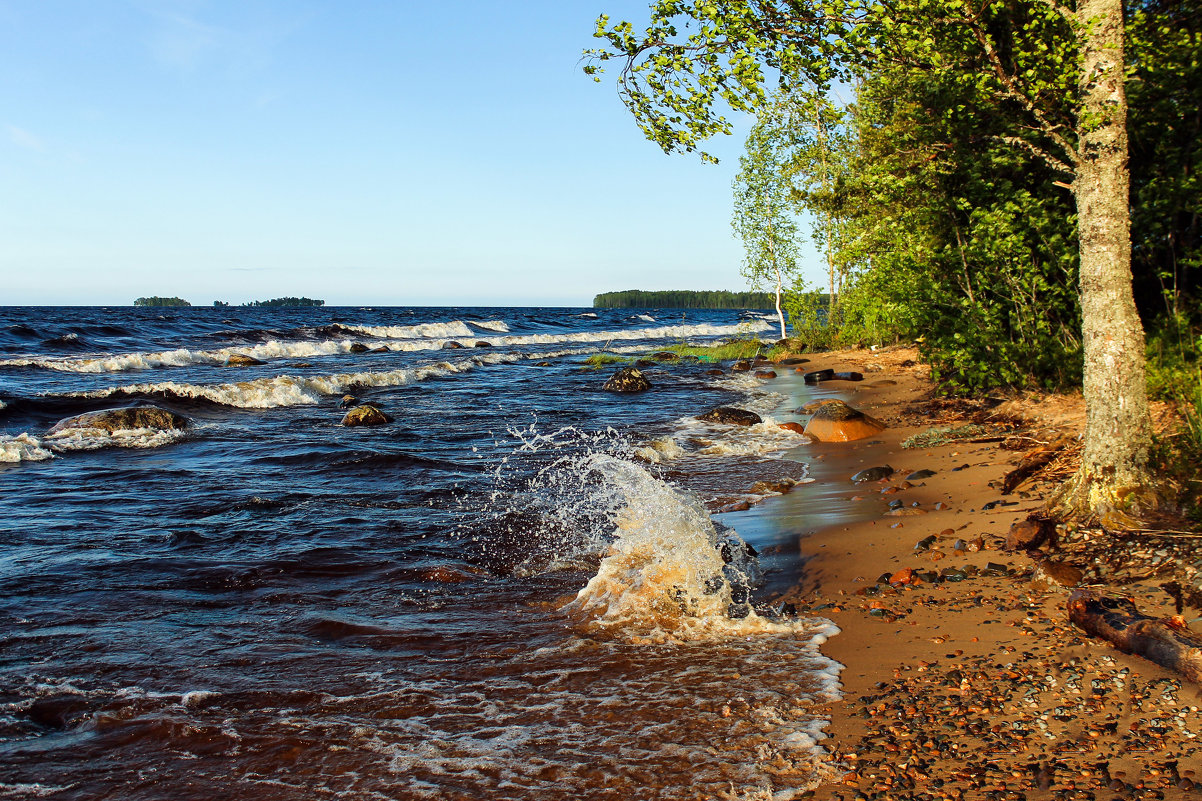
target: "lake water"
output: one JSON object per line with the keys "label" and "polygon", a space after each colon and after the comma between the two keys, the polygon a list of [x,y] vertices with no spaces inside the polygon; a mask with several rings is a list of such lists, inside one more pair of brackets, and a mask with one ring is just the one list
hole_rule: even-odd
{"label": "lake water", "polygon": [[[771,421],[746,429],[701,424],[694,416],[717,405],[734,405],[770,415],[788,399],[767,382],[688,360],[646,368],[653,390],[630,396],[600,389],[614,368],[589,369],[583,359],[601,349],[627,355],[739,336],[774,337],[764,315],[729,311],[449,308],[0,308],[0,798],[103,799],[766,799],[795,797],[823,773],[820,706],[836,695],[838,667],[817,650],[834,628],[826,621],[774,616],[760,605],[763,541],[746,543],[710,514],[764,477],[809,480],[794,450],[804,440]],[[57,421],[80,413],[151,402],[189,418],[184,431],[48,432]],[[378,406],[394,420],[377,428],[340,426],[344,394]],[[231,353],[255,357],[261,365],[225,366]]]}

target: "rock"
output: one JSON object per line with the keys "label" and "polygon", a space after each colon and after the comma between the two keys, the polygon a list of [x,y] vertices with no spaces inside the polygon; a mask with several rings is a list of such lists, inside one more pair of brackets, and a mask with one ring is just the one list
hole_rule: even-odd
{"label": "rock", "polygon": [[800,435],[804,435],[804,428],[800,423],[794,422],[779,423],[780,428],[794,433]]}
{"label": "rock", "polygon": [[705,374],[709,376],[721,376],[725,373],[720,369],[714,368],[706,370]]}
{"label": "rock", "polygon": [[1032,584],[1037,590],[1046,591],[1053,589],[1066,589],[1075,587],[1080,584],[1084,577],[1083,571],[1075,566],[1066,562],[1046,559],[1038,563],[1032,577]]}
{"label": "rock", "polygon": [[816,409],[805,429],[806,434],[820,441],[827,442],[847,442],[863,439],[877,434],[886,428],[883,423],[840,401],[829,401]]}
{"label": "rock", "polygon": [[267,362],[257,359],[248,355],[239,353],[232,353],[227,356],[224,366],[249,366],[262,365]]}
{"label": "rock", "polygon": [[388,346],[382,345],[375,348],[365,351],[369,354],[375,354],[388,353],[392,351]]}
{"label": "rock", "polygon": [[706,422],[712,422],[736,425],[747,426],[762,423],[762,418],[754,412],[730,407],[718,407],[696,418]]}
{"label": "rock", "polygon": [[553,364],[549,361],[544,360],[537,362],[532,366],[541,367],[549,367]]}
{"label": "rock", "polygon": [[295,362],[288,365],[290,368],[297,369],[309,368],[312,367],[312,364],[307,362]]}
{"label": "rock", "polygon": [[651,388],[651,384],[640,370],[634,367],[626,367],[620,369],[612,375],[602,388],[607,391],[630,393],[644,391]]}
{"label": "rock", "polygon": [[453,341],[447,341],[442,344],[441,349],[463,349],[464,345],[461,343],[451,340]]}
{"label": "rock", "polygon": [[344,426],[352,427],[357,426],[375,426],[385,424],[392,421],[392,418],[374,406],[365,404],[350,409],[340,423]]}
{"label": "rock", "polygon": [[355,342],[350,345],[349,352],[357,354],[367,353],[370,349],[364,343]]}
{"label": "rock", "polygon": [[907,567],[897,571],[890,576],[887,583],[891,585],[908,585],[916,582],[917,578],[913,569]]}
{"label": "rock", "polygon": [[754,373],[755,378],[760,379],[773,379],[777,377],[777,372],[770,370],[759,370]]}
{"label": "rock", "polygon": [[815,384],[833,378],[835,374],[833,369],[823,369],[815,371],[807,372],[802,376],[806,384]]}
{"label": "rock", "polygon": [[1029,517],[1024,520],[1013,524],[1008,532],[1005,546],[1007,550],[1025,550],[1036,549],[1047,543],[1055,543],[1055,525],[1053,521],[1037,517]]}
{"label": "rock", "polygon": [[662,351],[651,354],[650,358],[659,361],[679,361],[680,357],[677,353],[669,351]]}
{"label": "rock", "polygon": [[920,469],[922,470],[914,471],[905,477],[905,481],[915,481],[924,479],[932,476],[936,474],[936,471],[925,469]]}
{"label": "rock", "polygon": [[719,508],[718,513],[724,513],[746,511],[750,509],[750,503],[747,501],[738,501]]}
{"label": "rock", "polygon": [[347,394],[341,398],[338,404],[340,408],[350,408],[359,404],[360,403],[359,399],[352,395]]}
{"label": "rock", "polygon": [[810,360],[806,358],[798,357],[789,357],[777,360],[777,364],[788,366],[793,366],[808,363]]}
{"label": "rock", "polygon": [[189,424],[187,418],[165,409],[150,405],[117,408],[90,412],[61,420],[50,429],[48,434],[55,434],[70,430],[86,429],[101,430],[111,433],[120,430],[148,429],[153,430],[178,430],[187,428]]}
{"label": "rock", "polygon": [[863,380],[864,376],[858,372],[851,371],[847,372],[835,372],[828,380],[838,380],[858,382]]}
{"label": "rock", "polygon": [[872,481],[877,481],[886,479],[893,475],[894,470],[891,466],[886,465],[868,468],[857,473],[850,478],[853,483],[860,483]]}
{"label": "rock", "polygon": [[750,370],[752,366],[751,361],[746,359],[736,361],[733,365],[731,369],[735,371],[745,372]]}
{"label": "rock", "polygon": [[822,399],[811,401],[796,409],[794,413],[810,415],[823,405],[830,403],[837,403],[838,401],[831,399]]}
{"label": "rock", "polygon": [[797,482],[791,479],[786,478],[779,481],[759,481],[752,485],[749,491],[754,494],[761,495],[768,493],[785,494],[795,487]]}
{"label": "rock", "polygon": [[649,359],[639,359],[635,361],[634,365],[636,368],[645,369],[657,366],[657,362],[653,360]]}
{"label": "rock", "polygon": [[493,347],[492,343],[483,340],[479,340],[475,343],[474,347],[478,348],[482,348]]}

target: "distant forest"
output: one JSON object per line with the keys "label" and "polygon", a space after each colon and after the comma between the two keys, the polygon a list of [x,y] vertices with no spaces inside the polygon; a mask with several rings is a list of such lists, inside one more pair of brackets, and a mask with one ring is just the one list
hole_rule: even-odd
{"label": "distant forest", "polygon": [[763,292],[697,291],[687,290],[660,291],[627,290],[600,294],[594,297],[593,308],[671,308],[714,309],[771,309],[775,307],[774,294]]}
{"label": "distant forest", "polygon": [[[303,297],[299,298],[293,297],[284,297],[263,301],[254,301],[241,304],[242,306],[255,307],[320,307],[325,305],[325,301],[321,299],[311,299]],[[224,301],[216,300],[212,303],[216,307],[230,307],[229,303]]]}
{"label": "distant forest", "polygon": [[134,306],[145,307],[190,307],[191,303],[186,300],[176,297],[163,297],[153,296],[151,297],[143,297],[137,298],[134,302]]}

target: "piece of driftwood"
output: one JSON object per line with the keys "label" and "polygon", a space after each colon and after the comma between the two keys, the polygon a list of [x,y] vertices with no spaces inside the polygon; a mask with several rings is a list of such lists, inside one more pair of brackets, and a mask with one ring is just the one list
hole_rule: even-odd
{"label": "piece of driftwood", "polygon": [[1192,682],[1202,683],[1202,640],[1187,629],[1175,627],[1165,620],[1142,615],[1130,599],[1102,595],[1094,591],[1080,588],[1071,594],[1068,601],[1069,619],[1087,633],[1103,639],[1125,652],[1137,655],[1176,672]]}
{"label": "piece of driftwood", "polygon": [[1025,455],[1016,467],[1005,475],[1001,488],[1002,495],[1011,494],[1019,485],[1051,462],[1057,455],[1060,449],[1057,445],[1046,448],[1042,448]]}

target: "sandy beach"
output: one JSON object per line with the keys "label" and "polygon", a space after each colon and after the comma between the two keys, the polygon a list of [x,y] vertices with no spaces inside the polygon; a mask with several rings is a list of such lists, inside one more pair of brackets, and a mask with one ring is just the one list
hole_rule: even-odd
{"label": "sandy beach", "polygon": [[[842,630],[823,650],[843,664],[843,700],[830,708],[827,748],[847,770],[841,781],[815,789],[814,798],[1084,799],[1197,797],[1202,780],[1200,688],[1143,659],[1127,655],[1073,627],[1065,612],[1069,589],[1037,572],[1038,553],[1004,550],[1009,527],[1040,508],[1055,482],[1037,477],[1004,496],[998,487],[1026,451],[1060,437],[1076,437],[1083,419],[1080,399],[1069,396],[952,401],[934,397],[928,371],[909,349],[815,353],[799,370],[862,371],[863,382],[829,382],[833,395],[889,425],[880,435],[853,443],[814,443],[807,452],[823,476],[825,503],[855,508],[870,519],[829,525],[798,537],[804,565],[801,581],[780,596],[800,611],[830,617]],[[1092,565],[1108,552],[1089,539],[1095,532],[1062,530],[1060,550],[1046,557],[1086,568],[1080,583],[1118,583],[1146,615],[1173,615],[1174,601],[1159,585],[1181,555],[1157,551],[1155,538],[1126,547],[1149,547],[1161,563],[1153,569],[1124,567],[1118,556],[1102,567]],[[975,438],[924,447],[903,447],[903,442],[936,426],[953,428],[979,425]],[[895,468],[890,479],[854,484],[846,479],[863,468],[879,465]],[[1050,464],[1046,476],[1055,480],[1071,461],[1071,443],[1063,461]],[[920,469],[934,474],[906,482],[905,477]],[[1048,561],[1045,572],[1061,573]]]}

